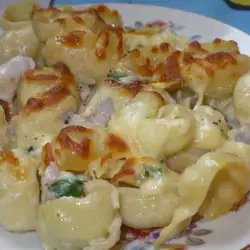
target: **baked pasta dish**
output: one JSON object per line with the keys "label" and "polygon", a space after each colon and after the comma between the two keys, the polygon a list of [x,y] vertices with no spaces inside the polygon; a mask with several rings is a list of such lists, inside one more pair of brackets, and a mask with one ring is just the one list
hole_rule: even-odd
{"label": "baked pasta dish", "polygon": [[6,6],[0,17],[0,25],[4,31],[0,40],[0,225],[10,232],[36,231],[45,250],[110,250],[119,242],[123,226],[138,229],[161,228],[160,236],[154,243],[155,249],[160,249],[160,245],[180,233],[197,217],[210,220],[220,217],[242,202],[250,188],[250,72],[250,57],[240,53],[237,42],[218,39],[202,43],[181,37],[172,32],[165,32],[167,25],[154,24],[135,29],[124,27],[119,13],[104,5],[96,5],[83,9],[74,9],[69,6],[50,7],[46,9],[39,8],[32,0],[25,0]]}

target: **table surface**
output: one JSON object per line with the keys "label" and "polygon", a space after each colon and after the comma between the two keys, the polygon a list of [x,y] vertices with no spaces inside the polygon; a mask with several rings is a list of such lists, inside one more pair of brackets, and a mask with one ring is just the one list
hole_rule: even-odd
{"label": "table surface", "polygon": [[134,0],[130,1],[126,0],[94,0],[96,1],[90,0],[53,0],[53,4],[68,4],[75,5],[73,4],[99,3],[109,3],[113,2],[118,3],[129,3],[150,4],[167,7],[181,9],[187,11],[196,13],[216,19],[235,27],[249,34],[250,34],[250,10],[238,10],[230,8],[223,0]]}

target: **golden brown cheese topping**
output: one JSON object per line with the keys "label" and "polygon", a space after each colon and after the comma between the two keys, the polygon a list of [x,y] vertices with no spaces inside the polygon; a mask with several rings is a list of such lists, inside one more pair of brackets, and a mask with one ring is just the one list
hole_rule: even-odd
{"label": "golden brown cheese topping", "polygon": [[68,89],[63,86],[55,86],[55,87],[41,95],[41,97],[35,98],[30,98],[27,103],[24,109],[24,113],[27,115],[29,115],[33,112],[38,112],[46,108],[54,105],[61,101],[61,100],[65,98],[70,94]]}
{"label": "golden brown cheese topping", "polygon": [[46,144],[43,148],[42,158],[44,167],[47,167],[49,163],[53,161],[56,162],[60,169],[64,171],[81,172],[86,172],[88,169],[90,163],[98,158],[100,158],[103,163],[109,154],[111,158],[116,155],[116,156],[121,158],[129,153],[129,149],[126,143],[121,138],[116,135],[96,129],[95,130],[86,128],[81,126],[68,126],[60,131],[57,137],[53,140],[51,144]]}
{"label": "golden brown cheese topping", "polygon": [[145,167],[148,166],[153,166],[154,164],[158,164],[158,162],[153,159],[149,157],[144,157],[136,158],[138,157],[133,157],[125,160],[120,170],[111,180],[111,182],[117,185],[125,184],[129,185],[138,186],[145,176]]}
{"label": "golden brown cheese topping", "polygon": [[47,167],[50,163],[54,161],[53,153],[52,152],[52,148],[50,143],[47,143],[43,146],[41,156],[41,160],[43,164],[43,166]]}
{"label": "golden brown cheese topping", "polygon": [[99,5],[93,6],[93,7],[104,21],[109,25],[114,26],[121,26],[122,24],[122,20],[120,15],[118,11],[117,10],[113,10],[109,9],[106,5],[101,4]]}
{"label": "golden brown cheese topping", "polygon": [[5,115],[5,119],[7,123],[11,121],[12,116],[12,112],[11,110],[8,102],[1,100],[0,101],[0,106],[1,106],[3,110]]}
{"label": "golden brown cheese topping", "polygon": [[238,47],[236,43],[231,41],[224,41],[216,39],[211,43],[200,44],[197,42],[190,43],[183,55],[183,65],[181,68],[181,72],[184,80],[188,86],[192,90],[200,96],[203,95],[214,98],[225,98],[232,94],[232,92],[237,80],[249,70],[250,64],[250,58],[247,56],[239,53]]}
{"label": "golden brown cheese topping", "polygon": [[0,154],[0,168],[6,166],[7,166],[12,175],[15,180],[20,180],[25,178],[26,176],[25,169],[20,166],[20,163],[17,157],[10,151],[1,151]]}
{"label": "golden brown cheese topping", "polygon": [[83,31],[73,31],[67,34],[64,34],[60,36],[57,37],[57,42],[58,42],[65,45],[69,47],[76,48],[82,47],[83,45],[84,39],[84,35],[87,34]]}
{"label": "golden brown cheese topping", "polygon": [[38,68],[31,70],[25,72],[22,80],[19,85],[17,92],[17,104],[19,105],[19,109],[22,109],[30,98],[36,98],[41,97],[41,95],[57,86],[62,86],[68,89],[70,92],[76,99],[78,101],[79,97],[79,93],[78,93],[74,77],[70,71],[64,63],[58,62],[50,68]]}
{"label": "golden brown cheese topping", "polygon": [[33,14],[32,20],[34,29],[40,41],[45,42],[50,38],[61,33],[65,33],[75,31],[84,31],[88,30],[96,34],[100,32],[104,28],[109,26],[99,15],[97,11],[93,8],[89,8],[84,10],[71,10],[67,9],[61,10],[54,8],[50,8],[46,9],[34,9]]}
{"label": "golden brown cheese topping", "polygon": [[121,31],[119,28],[113,28],[104,28],[96,35],[91,32],[79,31],[73,31],[65,34],[61,34],[53,38],[49,39],[43,50],[43,55],[47,64],[52,65],[59,61],[67,65],[72,73],[74,74],[78,83],[88,84],[89,80],[99,83],[105,79],[108,73],[116,64],[123,54],[123,39]]}
{"label": "golden brown cheese topping", "polygon": [[139,80],[124,84],[118,81],[110,79],[106,79],[104,83],[107,87],[108,88],[115,88],[119,92],[119,96],[130,97],[134,97],[142,90],[145,85],[147,85],[147,82],[143,81],[139,81]]}
{"label": "golden brown cheese topping", "polygon": [[183,83],[183,79],[181,73],[181,67],[180,63],[181,53],[180,51],[176,51],[172,48],[170,44],[164,43],[159,46],[154,46],[149,48],[135,49],[131,51],[128,55],[117,64],[116,69],[120,71],[126,72],[128,70],[132,71],[138,76],[147,79],[152,86],[157,83],[158,88],[165,89],[169,91],[174,91],[182,88]]}
{"label": "golden brown cheese topping", "polygon": [[76,99],[72,96],[67,88],[61,85],[59,85],[54,87],[40,96],[34,98],[30,98],[27,103],[23,110],[16,116],[12,120],[12,124],[14,132],[16,136],[16,140],[18,147],[19,147],[26,151],[27,151],[31,146],[33,150],[39,149],[57,135],[61,129],[67,125],[65,121],[68,117],[69,113],[76,112],[77,108],[77,104]]}
{"label": "golden brown cheese topping", "polygon": [[217,38],[212,41],[213,42],[206,43],[202,43],[202,44],[196,41],[190,43],[188,46],[187,50],[193,55],[197,57],[206,56],[212,53],[222,52],[221,51],[227,52],[233,55],[237,55],[241,53],[240,52],[237,43],[234,41],[227,41]]}
{"label": "golden brown cheese topping", "polygon": [[[103,29],[98,35],[97,40],[95,53],[97,57],[101,58],[99,59],[106,59],[104,58],[108,57],[108,49],[110,46],[115,47],[116,53],[119,56],[117,57],[121,57],[123,54],[123,41],[122,34],[120,29],[110,28],[106,28],[108,29]],[[113,39],[116,40],[117,38],[117,42],[115,43],[113,43]]]}
{"label": "golden brown cheese topping", "polygon": [[234,86],[237,80],[248,71],[250,65],[250,61],[249,57],[239,53],[237,43],[230,41],[225,41],[220,39],[216,39],[210,43],[200,43],[196,41],[189,44],[184,51],[179,51],[174,48],[168,43],[163,43],[158,46],[146,46],[132,50],[122,59],[117,63],[115,70],[119,72],[125,72],[131,71],[139,77],[143,78],[148,80],[150,86],[157,89],[164,89],[171,92],[182,89],[183,86],[187,86],[201,97],[201,92],[207,96],[217,98],[223,98],[231,94]]}
{"label": "golden brown cheese topping", "polygon": [[128,54],[125,58],[120,61],[116,67],[118,69],[127,69],[132,71],[136,73],[137,75],[142,76],[148,77],[153,76],[155,69],[156,66],[160,63],[164,63],[169,55],[174,51],[174,47],[173,49],[170,44],[164,43],[159,46],[147,47],[140,49],[134,49],[130,52]]}

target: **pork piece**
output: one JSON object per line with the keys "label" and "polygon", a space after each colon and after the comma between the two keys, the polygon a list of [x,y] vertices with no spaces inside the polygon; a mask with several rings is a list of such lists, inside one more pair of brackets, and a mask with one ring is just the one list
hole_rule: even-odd
{"label": "pork piece", "polygon": [[15,57],[7,62],[7,63],[0,65],[0,99],[7,102],[11,103],[13,99],[17,88],[24,71],[35,68],[35,63],[31,58],[19,56]]}

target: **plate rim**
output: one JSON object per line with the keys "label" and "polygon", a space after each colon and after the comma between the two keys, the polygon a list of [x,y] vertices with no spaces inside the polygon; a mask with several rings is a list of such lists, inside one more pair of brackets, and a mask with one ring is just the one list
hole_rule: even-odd
{"label": "plate rim", "polygon": [[[117,6],[127,6],[139,8],[156,8],[163,9],[167,11],[175,11],[181,14],[182,13],[186,15],[191,15],[197,17],[195,18],[203,19],[204,21],[216,23],[221,26],[223,26],[243,35],[243,36],[246,35],[250,42],[250,34],[247,33],[237,28],[218,20],[207,16],[192,12],[183,10],[177,8],[173,8],[165,6],[162,6],[150,4],[143,4],[125,3],[113,2],[111,3],[102,3],[104,4],[111,7],[116,5]],[[85,3],[81,4],[68,4],[74,8],[80,8],[89,6],[95,4],[99,4],[97,3]],[[15,248],[18,249],[23,249],[21,245],[20,247],[22,248]],[[33,235],[32,240],[34,240],[34,236]],[[40,244],[39,246],[35,246],[37,247],[41,247]],[[32,233],[36,233],[34,230]],[[0,233],[0,239],[2,235]],[[27,233],[30,235],[30,232]],[[56,8],[56,5],[52,5],[55,6]],[[12,247],[11,244],[10,247]],[[35,248],[36,250],[38,249],[36,248]],[[1,244],[1,239],[0,242]]]}
{"label": "plate rim", "polygon": [[[217,22],[215,23],[217,23],[233,30],[249,37],[250,40],[250,34],[246,33],[246,32],[231,25],[223,22],[221,21],[208,16],[197,13],[190,11],[183,10],[178,8],[174,8],[166,6],[154,5],[155,4],[137,3],[128,3],[112,2],[104,3],[92,2],[94,3],[77,4],[69,5],[75,7],[73,8],[78,8],[96,5],[99,4],[103,4],[109,6],[115,5],[140,7],[165,9],[166,10],[171,11],[175,11],[190,15],[195,16],[198,18],[207,19],[203,21]],[[59,5],[58,3],[55,7]],[[66,5],[68,4],[64,4],[62,5]]]}

